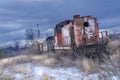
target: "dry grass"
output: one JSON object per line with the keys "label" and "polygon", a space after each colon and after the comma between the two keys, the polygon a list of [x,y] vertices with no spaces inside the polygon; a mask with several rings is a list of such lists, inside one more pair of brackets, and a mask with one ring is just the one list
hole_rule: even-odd
{"label": "dry grass", "polygon": [[[24,52],[22,52],[26,54],[23,54],[12,57],[0,59],[0,80],[14,80],[14,77],[11,77],[14,75],[5,75],[3,74],[5,69],[6,69],[6,66],[10,71],[12,73],[19,73],[28,74],[32,73],[31,71],[32,67],[30,67],[26,69],[25,66],[28,66],[26,65],[25,64],[23,68],[23,64],[26,63],[33,63],[35,65],[39,66],[56,67],[56,66],[63,67],[63,66],[65,67],[69,67],[73,66],[77,67],[80,71],[83,71],[88,74],[95,73],[100,73],[103,80],[104,79],[105,79],[114,75],[120,76],[120,41],[114,40],[116,41],[112,41],[108,46],[109,46],[110,56],[109,54],[110,58],[109,59],[105,57],[106,58],[102,57],[104,58],[104,62],[99,63],[95,60],[90,59],[88,58],[82,57],[74,59],[72,58],[74,57],[68,56],[64,56],[60,54],[49,53],[41,54],[28,54],[29,51]],[[52,77],[49,75],[45,73],[44,73],[41,78],[41,80],[52,80]],[[24,76],[22,80],[33,80],[33,75],[30,75],[31,78],[28,77],[30,76]],[[22,64],[18,66],[21,68],[17,68],[16,66],[13,66],[18,64]],[[104,72],[102,71],[106,72],[106,75],[101,73],[102,72]]]}
{"label": "dry grass", "polygon": [[[37,66],[54,66],[57,62],[57,60],[55,59],[56,58],[47,54],[40,54],[42,55],[34,54],[24,54],[20,55],[12,57],[0,59],[0,80],[14,80],[15,78],[13,74],[18,74],[16,73],[27,75],[29,76],[25,76],[21,79],[24,80],[33,80],[34,76],[30,74],[32,73],[34,72],[31,72],[33,68],[33,66],[29,67],[27,66],[30,66],[25,64],[29,63],[28,64],[30,63]],[[5,71],[6,71],[7,68],[12,75],[6,75]]]}
{"label": "dry grass", "polygon": [[110,59],[112,64],[120,69],[120,41],[119,40],[116,40],[112,41],[109,45],[110,50],[109,48],[109,50],[111,54],[110,55]]}
{"label": "dry grass", "polygon": [[49,54],[43,54],[41,55],[35,54],[36,55],[32,54],[28,55],[30,54],[23,54],[25,55],[21,55],[13,57],[1,59],[0,62],[1,62],[0,65],[4,65],[8,64],[12,65],[16,64],[20,64],[24,63],[22,64],[27,63],[34,63],[38,65],[47,66],[52,66],[57,63],[57,62],[56,58],[48,55]]}
{"label": "dry grass", "polygon": [[[79,58],[81,59],[77,59],[73,62],[77,63],[74,65],[77,66],[80,70],[81,72],[83,68],[83,70],[88,74],[95,73],[100,73],[102,77],[104,79],[106,79],[106,76],[103,75],[106,75],[101,73],[102,72],[106,72],[108,78],[109,77],[110,77],[114,75],[120,76],[120,41],[116,40],[114,41],[110,41],[112,42],[108,44],[109,49],[108,47],[108,49],[110,53],[110,55],[105,55],[101,58],[105,61],[102,62],[97,59],[98,60],[94,59],[86,58],[83,56]],[[103,64],[104,66],[105,67],[102,66]]]}
{"label": "dry grass", "polygon": [[11,73],[16,73],[29,74],[31,73],[31,69],[33,68],[29,67],[28,67],[24,64],[22,64],[18,66],[17,65],[15,66],[9,66],[8,69],[9,69]]}
{"label": "dry grass", "polygon": [[0,78],[0,80],[15,80],[15,76],[14,78],[13,75],[9,74],[10,75],[2,75]]}
{"label": "dry grass", "polygon": [[98,66],[99,65],[95,64],[95,62],[91,59],[84,58],[82,62],[83,67],[85,72],[89,74],[93,73],[98,72],[99,68],[98,70]]}
{"label": "dry grass", "polygon": [[[102,75],[102,76],[104,79],[109,78],[112,76],[116,76],[120,79],[119,75],[120,77],[120,41],[118,40],[113,40],[115,41],[111,41],[108,45],[108,49],[110,53],[110,54],[103,57],[104,62],[99,63],[98,65],[101,65],[99,67],[99,71],[101,71],[105,73],[103,74]],[[105,57],[108,56],[110,57]]]}

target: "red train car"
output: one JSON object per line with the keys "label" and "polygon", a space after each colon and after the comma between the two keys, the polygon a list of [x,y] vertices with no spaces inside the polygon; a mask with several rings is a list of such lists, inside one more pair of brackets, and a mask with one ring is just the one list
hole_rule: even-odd
{"label": "red train car", "polygon": [[[67,47],[67,44],[66,46],[64,40],[65,38],[66,33],[65,32],[70,30],[67,30],[63,31],[63,27],[64,29],[66,24],[67,25],[70,23],[72,23],[72,20],[68,20],[61,22],[55,26],[54,30],[55,36],[55,49],[61,49],[65,47]],[[65,39],[68,39],[69,36],[70,38],[70,35],[68,35],[66,36],[67,38]],[[66,41],[68,42],[69,40]],[[68,32],[68,34],[69,34],[69,33]],[[70,44],[71,44],[71,43],[70,42]],[[70,46],[69,45],[69,47],[70,47]]]}
{"label": "red train car", "polygon": [[98,51],[98,48],[102,47],[103,48],[108,42],[108,36],[107,31],[99,32],[98,24],[97,19],[91,16],[82,16],[82,17],[79,15],[74,15],[73,18],[73,20],[66,20],[62,22],[61,22],[55,26],[54,30],[55,34],[55,50],[70,49],[74,51],[83,51],[80,53],[84,53],[88,52],[92,53]]}

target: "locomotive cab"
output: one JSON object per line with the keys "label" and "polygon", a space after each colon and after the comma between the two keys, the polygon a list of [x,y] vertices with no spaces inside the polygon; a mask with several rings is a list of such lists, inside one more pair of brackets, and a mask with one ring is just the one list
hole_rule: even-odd
{"label": "locomotive cab", "polygon": [[68,50],[68,49],[73,51],[77,53],[80,53],[90,55],[92,53],[96,53],[99,49],[102,44],[103,46],[101,47],[105,48],[104,47],[108,42],[108,37],[107,37],[108,35],[106,31],[102,32],[99,33],[98,22],[97,24],[97,19],[91,16],[86,16],[80,17],[80,15],[75,15],[74,17],[73,15],[73,20],[66,20],[62,22],[61,22],[55,26],[55,50],[61,50],[65,49]]}
{"label": "locomotive cab", "polygon": [[74,16],[74,20],[73,18],[74,22],[73,24],[74,26],[75,40],[75,42],[76,46],[87,45],[97,44],[98,42],[99,34],[98,27],[97,23],[98,24],[95,18],[94,18],[90,16],[81,17],[78,15]]}
{"label": "locomotive cab", "polygon": [[88,16],[80,17],[80,15],[75,15],[73,18],[74,24],[73,22],[74,28],[74,33],[75,39],[74,37],[75,41],[75,48],[74,52],[75,51],[78,53],[87,54],[85,55],[90,55],[94,53],[99,54],[101,50],[102,51],[105,51],[107,43],[108,43],[108,36],[107,31],[99,32],[98,23],[97,24],[97,19],[91,16]]}

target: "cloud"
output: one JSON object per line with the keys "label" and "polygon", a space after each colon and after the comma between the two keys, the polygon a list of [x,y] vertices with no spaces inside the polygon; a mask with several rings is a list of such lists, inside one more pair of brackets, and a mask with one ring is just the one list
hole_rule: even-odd
{"label": "cloud", "polygon": [[32,2],[37,2],[35,1],[40,2],[48,2],[59,1],[63,1],[61,0],[19,0],[21,1]]}
{"label": "cloud", "polygon": [[18,30],[23,28],[23,25],[21,23],[8,21],[9,22],[5,21],[7,22],[2,21],[4,22],[1,21],[0,24],[0,34],[4,34],[10,32]]}
{"label": "cloud", "polygon": [[2,13],[15,13],[15,11],[2,8],[0,8],[0,13],[1,11],[0,15]]}
{"label": "cloud", "polygon": [[[3,37],[4,36],[8,37],[16,35],[18,35],[19,38],[19,35],[23,34],[24,32],[25,34],[25,29],[21,29],[23,30],[14,31],[2,34],[0,34],[0,37]],[[11,35],[10,36],[6,36],[7,35]]]}
{"label": "cloud", "polygon": [[2,34],[0,34],[0,41],[2,42],[7,41],[11,41],[17,39],[17,38],[24,39],[25,35],[24,37],[25,33],[25,29],[21,29],[21,30],[14,31]]}
{"label": "cloud", "polygon": [[53,28],[49,28],[46,30],[41,32],[44,34],[49,34],[54,33],[54,29]]}
{"label": "cloud", "polygon": [[[23,29],[32,27],[36,27],[37,24],[39,24],[39,26],[43,34],[44,34],[48,33],[53,34],[53,29],[55,25],[56,24],[67,19],[72,19],[73,15],[78,14],[79,14],[82,16],[91,15],[97,18],[99,23],[100,28],[109,28],[113,26],[118,26],[120,25],[119,20],[120,22],[120,14],[119,16],[120,10],[120,4],[119,6],[120,1],[118,0],[103,0],[105,1],[99,0],[100,1],[96,0],[1,0],[0,3],[0,34],[5,36],[0,37],[0,40],[6,41],[4,40],[10,40],[18,36],[19,30],[23,30]],[[24,32],[20,32],[19,36],[23,39],[24,38],[20,36],[23,36]],[[13,31],[13,35],[12,33]],[[10,36],[12,37],[9,37]]]}
{"label": "cloud", "polygon": [[11,29],[17,29],[21,27],[23,25],[19,23],[0,23],[0,28],[4,28]]}
{"label": "cloud", "polygon": [[15,36],[14,35],[24,34],[25,33],[25,29],[20,30],[7,33],[8,34]]}
{"label": "cloud", "polygon": [[5,3],[11,2],[9,3],[14,2],[12,3],[17,2],[22,2],[23,4],[23,2],[26,3],[27,3],[40,2],[41,3],[48,2],[52,3],[50,2],[60,2],[64,0],[3,0],[5,1],[0,1],[0,2]]}
{"label": "cloud", "polygon": [[[98,23],[102,26],[104,26],[104,28],[108,28],[120,25],[119,23],[120,21],[120,16],[116,17],[106,18],[98,21],[100,22]],[[103,25],[101,25],[101,24],[102,24]]]}

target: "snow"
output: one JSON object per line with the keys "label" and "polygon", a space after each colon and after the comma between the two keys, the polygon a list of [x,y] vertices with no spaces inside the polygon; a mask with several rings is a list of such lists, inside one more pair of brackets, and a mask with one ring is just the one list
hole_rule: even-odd
{"label": "snow", "polygon": [[117,80],[119,79],[115,76],[113,76],[112,75],[111,80]]}
{"label": "snow", "polygon": [[14,80],[22,80],[20,79],[24,76],[21,74],[15,74],[15,78],[17,79]]}
{"label": "snow", "polygon": [[[92,74],[87,74],[84,72],[80,72],[80,70],[78,68],[74,67],[50,67],[42,66],[34,65],[30,63],[26,63],[28,64],[19,64],[13,67],[18,72],[12,73],[14,72],[10,73],[12,72],[7,68],[4,72],[4,74],[8,74],[13,75],[13,76],[15,79],[16,80],[20,80],[24,79],[24,78],[28,80],[30,79],[31,80],[41,80],[42,77],[48,77],[49,80],[104,80],[104,77],[102,75],[106,76],[108,75],[105,71]],[[115,75],[106,77],[107,79],[105,80],[119,80],[119,78]],[[18,71],[22,69],[26,69],[24,70],[27,72],[20,72]],[[27,69],[29,69],[29,70],[25,70]],[[28,78],[25,78],[26,76]],[[21,69],[19,69],[20,67]],[[46,80],[45,78],[44,80]],[[50,78],[52,79],[49,79]]]}
{"label": "snow", "polygon": [[[79,72],[79,70],[78,69],[74,67],[64,68],[58,67],[60,68],[54,68],[40,67],[35,67],[34,69],[35,79],[33,80],[39,80],[42,75],[42,74],[46,73],[50,76],[52,76],[54,80],[90,80],[88,79],[93,80],[100,80],[99,77],[100,76],[99,73],[98,73],[87,75],[83,72]],[[109,80],[117,80],[119,79],[115,76],[113,76],[108,79]]]}
{"label": "snow", "polygon": [[35,74],[36,75],[34,80],[38,80],[41,78],[38,76],[42,76],[42,74],[46,73],[51,76],[54,77],[55,80],[65,80],[73,78],[71,79],[76,80],[80,80],[82,76],[78,71],[76,68],[54,68],[40,67],[36,67],[34,68]]}

